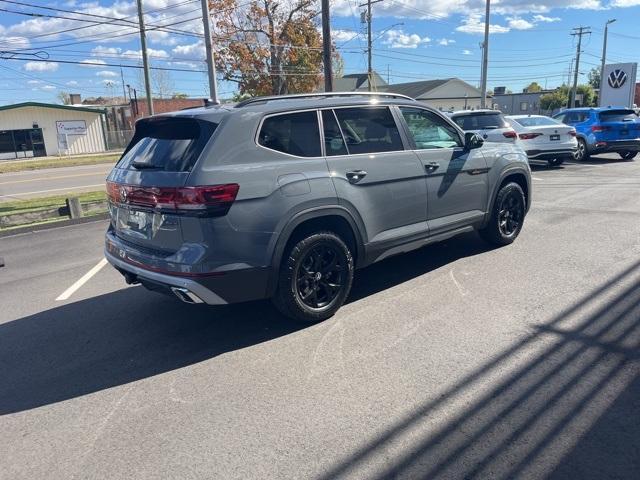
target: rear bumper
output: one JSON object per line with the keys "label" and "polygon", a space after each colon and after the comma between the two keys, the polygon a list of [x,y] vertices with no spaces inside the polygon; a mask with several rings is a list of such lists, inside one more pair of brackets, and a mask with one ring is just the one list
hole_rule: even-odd
{"label": "rear bumper", "polygon": [[143,265],[130,259],[126,246],[116,244],[108,235],[105,251],[105,259],[126,277],[128,283],[138,282],[150,290],[173,295],[188,303],[205,303],[211,305],[221,305],[262,299],[267,297],[267,287],[271,273],[271,269],[267,267],[261,267],[235,268],[198,276],[188,275],[181,276],[178,272],[165,272],[147,268]]}
{"label": "rear bumper", "polygon": [[640,139],[635,139],[633,140],[602,141],[596,141],[591,147],[591,151],[596,153],[613,152],[632,151],[636,152],[640,151]]}
{"label": "rear bumper", "polygon": [[529,159],[547,160],[552,159],[564,157],[572,157],[577,150],[577,147],[573,148],[567,148],[548,150],[527,150],[526,153]]}

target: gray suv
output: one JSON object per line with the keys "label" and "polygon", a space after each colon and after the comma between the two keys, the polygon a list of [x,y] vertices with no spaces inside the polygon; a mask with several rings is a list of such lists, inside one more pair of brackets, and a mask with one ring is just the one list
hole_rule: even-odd
{"label": "gray suv", "polygon": [[197,108],[138,120],[133,139],[107,179],[111,221],[106,236],[105,258],[131,283],[139,283],[152,290],[171,293],[187,303],[223,304],[268,298],[287,316],[309,323],[325,319],[334,314],[349,296],[355,270],[394,255],[477,229],[483,238],[497,245],[508,245],[518,236],[531,203],[530,171],[526,155],[515,145],[484,142],[477,134],[466,134],[444,115],[410,98],[393,94],[336,93],[255,98],[235,105]]}

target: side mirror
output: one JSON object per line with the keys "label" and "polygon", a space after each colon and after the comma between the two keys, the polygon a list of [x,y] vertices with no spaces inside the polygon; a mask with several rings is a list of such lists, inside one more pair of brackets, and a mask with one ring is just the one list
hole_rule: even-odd
{"label": "side mirror", "polygon": [[479,134],[471,132],[467,132],[465,135],[465,150],[471,150],[479,148],[484,144],[484,140]]}

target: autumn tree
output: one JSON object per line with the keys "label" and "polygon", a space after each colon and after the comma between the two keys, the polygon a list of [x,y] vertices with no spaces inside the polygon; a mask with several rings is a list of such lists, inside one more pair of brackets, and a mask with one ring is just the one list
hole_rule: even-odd
{"label": "autumn tree", "polygon": [[237,83],[240,95],[274,95],[314,91],[322,82],[322,38],[318,28],[318,6],[316,0],[254,0],[240,6],[236,0],[210,0],[210,9],[215,23],[213,37],[216,48],[216,67],[225,80]]}

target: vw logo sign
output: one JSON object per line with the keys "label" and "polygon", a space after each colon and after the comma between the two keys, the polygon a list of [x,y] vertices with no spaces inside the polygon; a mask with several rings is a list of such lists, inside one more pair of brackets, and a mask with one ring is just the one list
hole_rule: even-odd
{"label": "vw logo sign", "polygon": [[617,89],[621,88],[625,83],[627,79],[627,74],[623,70],[617,69],[610,73],[607,80],[610,87]]}

